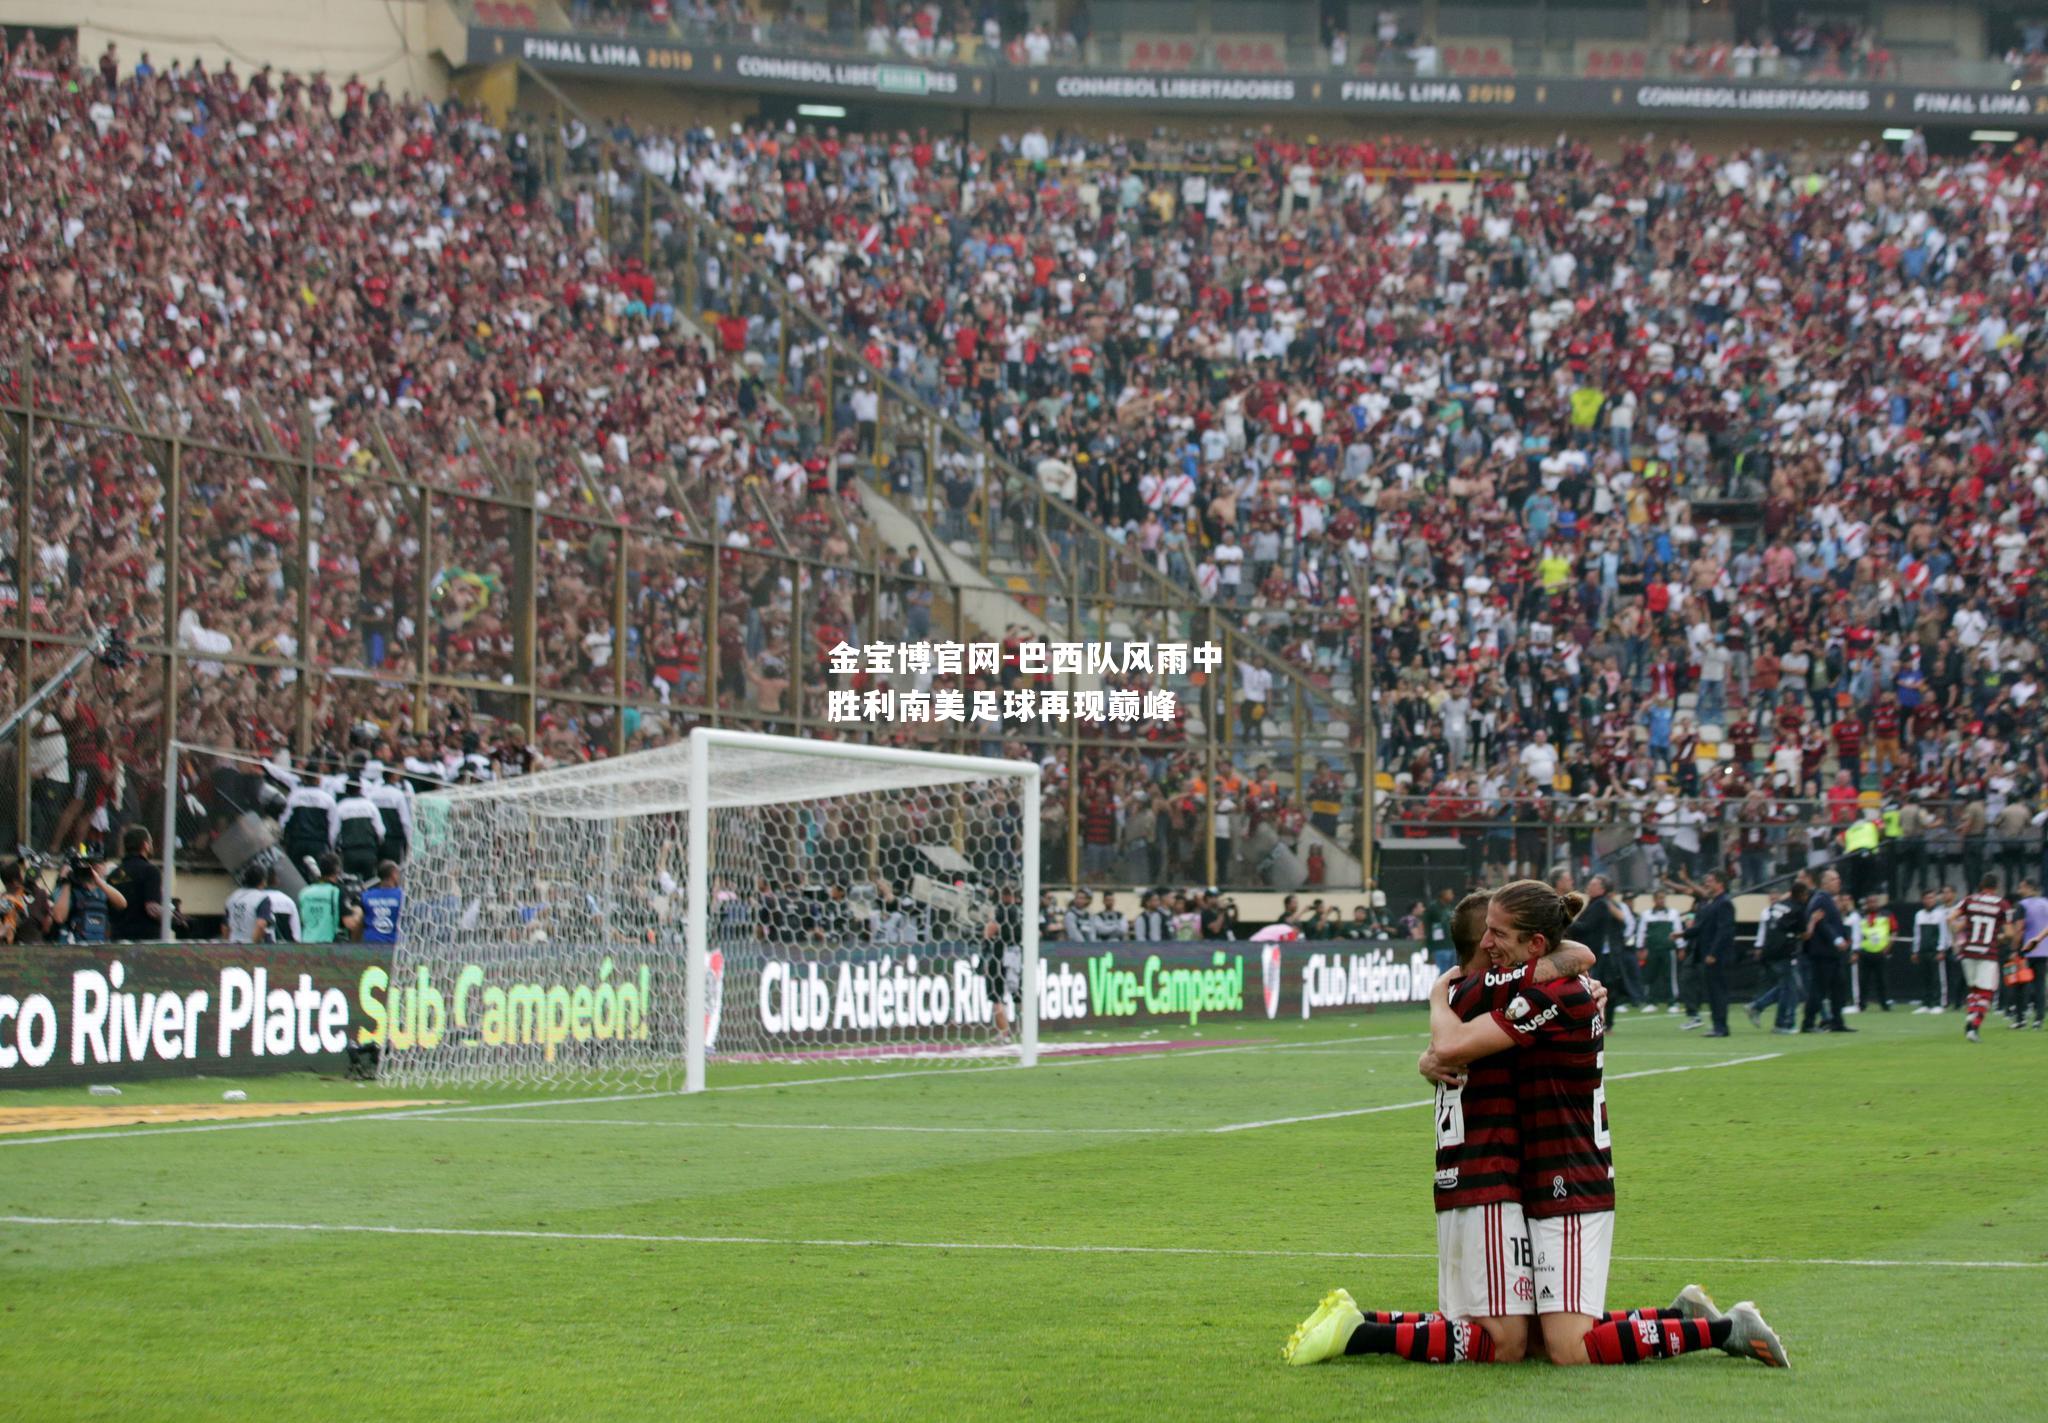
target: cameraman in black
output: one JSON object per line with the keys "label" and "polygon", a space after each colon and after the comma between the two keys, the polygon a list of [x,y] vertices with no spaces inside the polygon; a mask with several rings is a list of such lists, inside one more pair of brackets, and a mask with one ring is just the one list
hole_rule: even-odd
{"label": "cameraman in black", "polygon": [[1210,886],[1200,909],[1202,937],[1211,940],[1230,940],[1236,937],[1234,931],[1238,917],[1238,909],[1234,899],[1221,896],[1215,886]]}
{"label": "cameraman in black", "polygon": [[1757,928],[1756,955],[1770,985],[1749,1004],[1746,1012],[1753,1027],[1761,1028],[1762,1009],[1776,1005],[1775,1033],[1783,1035],[1796,1033],[1796,1012],[1803,998],[1798,953],[1809,891],[1803,881],[1794,885],[1789,895],[1779,897],[1766,910]]}
{"label": "cameraman in black", "polygon": [[103,943],[109,940],[113,913],[124,911],[129,903],[126,897],[106,880],[102,863],[82,851],[68,858],[64,877],[53,899],[53,923],[59,927],[61,940],[76,943]]}
{"label": "cameraman in black", "polygon": [[[1629,944],[1629,918],[1611,894],[1609,882],[1602,876],[1593,876],[1587,884],[1588,903],[1568,930],[1570,937],[1589,946],[1598,957],[1596,971],[1605,984],[1621,983],[1630,1004],[1640,1011],[1647,1007],[1647,996],[1633,948]],[[1606,1012],[1608,1031],[1612,1030],[1613,1015],[1623,1008],[1614,1004]]]}
{"label": "cameraman in black", "polygon": [[131,824],[123,832],[123,857],[107,881],[123,897],[124,904],[117,907],[112,917],[112,938],[123,941],[151,941],[161,937],[161,874],[150,858],[153,851],[152,837],[145,826]]}

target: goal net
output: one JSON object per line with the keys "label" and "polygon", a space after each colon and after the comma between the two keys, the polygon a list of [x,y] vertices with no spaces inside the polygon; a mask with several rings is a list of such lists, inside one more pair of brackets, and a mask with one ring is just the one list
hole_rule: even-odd
{"label": "goal net", "polygon": [[978,1055],[1036,1060],[1038,768],[1036,764],[702,729],[669,748],[421,797],[383,1021],[383,1077],[400,1084],[546,1085],[559,1082],[701,1090],[707,1061],[837,1061]]}

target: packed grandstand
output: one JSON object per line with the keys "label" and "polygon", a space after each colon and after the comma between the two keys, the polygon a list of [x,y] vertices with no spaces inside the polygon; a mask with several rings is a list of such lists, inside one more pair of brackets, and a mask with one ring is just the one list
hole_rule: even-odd
{"label": "packed grandstand", "polygon": [[[30,639],[105,625],[180,653],[172,717],[184,742],[321,765],[363,749],[431,775],[508,775],[670,740],[698,721],[825,730],[830,647],[943,636],[931,563],[971,544],[1043,566],[1114,559],[1088,595],[1110,603],[1138,576],[1162,619],[1215,613],[1244,646],[1196,719],[1083,746],[1012,721],[961,728],[968,750],[1026,746],[1048,766],[1048,878],[1256,882],[1266,862],[1228,849],[1314,827],[1349,849],[1362,782],[1377,785],[1380,835],[1457,834],[1482,867],[1595,861],[1630,843],[1685,872],[1726,862],[1750,885],[1839,850],[1843,827],[1872,811],[1942,864],[2038,864],[2048,761],[2039,726],[2048,456],[2041,378],[2045,156],[2028,140],[1943,158],[1914,143],[1697,150],[1682,139],[1619,145],[1297,137],[1267,129],[1093,137],[1026,120],[994,140],[792,121],[683,126],[408,99],[349,80],[25,40],[8,48],[3,400],[40,413],[5,443],[8,584]],[[134,677],[53,702],[29,728],[36,850],[162,811],[162,683]],[[224,821],[208,760],[190,758],[178,794],[195,850]],[[951,426],[928,444],[896,437],[874,390]],[[1276,671],[1316,731],[1264,714]],[[931,518],[914,540],[865,493],[872,488]],[[526,568],[512,533],[524,510],[539,522]],[[1031,626],[966,629],[1014,645]],[[524,718],[494,687],[531,686]],[[51,670],[42,648],[9,690]]]}

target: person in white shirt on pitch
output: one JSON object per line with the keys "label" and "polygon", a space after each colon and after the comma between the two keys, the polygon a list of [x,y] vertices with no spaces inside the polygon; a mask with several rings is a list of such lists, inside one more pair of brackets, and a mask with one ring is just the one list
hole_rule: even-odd
{"label": "person in white shirt on pitch", "polygon": [[[1670,997],[1668,1012],[1679,1013],[1681,996],[1679,961],[1686,919],[1679,911],[1669,906],[1666,893],[1659,889],[1654,893],[1652,906],[1636,916],[1630,943],[1644,965],[1646,984],[1652,994],[1657,993],[1668,983]],[[1687,1007],[1689,1021],[1684,1026],[1689,1028],[1701,1025],[1702,1021],[1690,1002]]]}
{"label": "person in white shirt on pitch", "polygon": [[1948,964],[1952,953],[1951,904],[1944,902],[1947,893],[1938,896],[1936,890],[1929,888],[1922,891],[1920,906],[1914,917],[1911,962],[1921,981],[1921,1001],[1915,1013],[1942,1013],[1950,1006]]}

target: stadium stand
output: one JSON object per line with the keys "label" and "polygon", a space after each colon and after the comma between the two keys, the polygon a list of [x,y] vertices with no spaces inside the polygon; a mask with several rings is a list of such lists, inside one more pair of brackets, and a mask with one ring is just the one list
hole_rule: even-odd
{"label": "stadium stand", "polygon": [[[1350,593],[1346,566],[1370,567],[1381,666],[1380,761],[1422,819],[1457,819],[1443,803],[1492,802],[1514,782],[1523,736],[1545,724],[1580,793],[1652,788],[1739,795],[1750,780],[1814,799],[1842,765],[1889,793],[2010,779],[2030,752],[2015,739],[2038,692],[2043,441],[2029,319],[2048,262],[2023,236],[2039,159],[2030,150],[1936,162],[1865,147],[1839,158],[1740,153],[1716,162],[1680,144],[1606,163],[1575,147],[1448,153],[1415,146],[1256,144],[1219,162],[1154,142],[1138,153],[1028,133],[965,185],[917,138],[792,137],[764,130],[715,147],[765,180],[692,194],[742,234],[761,235],[812,300],[930,396],[1076,489],[1079,502],[1204,595],[1307,618]],[[866,223],[873,253],[805,284],[799,261],[846,247],[839,234]],[[1425,178],[1474,171],[1461,205],[1377,169]],[[1347,646],[1301,636],[1297,656],[1341,670]],[[1213,567],[1222,547],[1250,554],[1237,589]],[[1445,764],[1445,702],[1468,724]],[[1882,762],[1859,746],[1884,725]]]}
{"label": "stadium stand", "polygon": [[[1582,146],[1258,139],[1133,145],[1028,131],[986,150],[943,138],[758,127],[725,132],[513,123],[298,76],[184,68],[100,78],[24,46],[3,83],[32,140],[16,158],[4,313],[28,364],[9,368],[5,396],[362,474],[325,507],[317,604],[347,667],[405,667],[428,638],[437,666],[486,686],[509,675],[516,648],[493,589],[510,568],[494,492],[528,482],[541,509],[682,530],[697,509],[728,546],[721,709],[783,707],[796,648],[789,582],[771,572],[783,547],[830,560],[875,537],[851,491],[856,439],[777,401],[744,362],[762,331],[704,305],[731,276],[683,236],[700,211],[878,367],[1064,494],[1186,593],[1248,615],[1305,678],[1347,686],[1360,669],[1354,609],[1370,605],[1383,817],[1508,840],[1536,825],[1543,856],[1594,815],[1676,841],[1680,806],[1727,827],[1753,787],[1771,796],[1775,871],[1837,817],[1823,793],[1843,770],[1874,803],[1939,802],[1940,831],[2038,846],[2029,808],[2048,767],[2024,727],[2038,714],[2048,440],[2038,402],[2039,154],[2027,145],[1955,160],[1885,150],[1698,153],[1682,142],[1601,159]],[[187,580],[174,630],[149,579],[168,534],[151,508],[151,450],[44,422],[32,628],[62,629],[91,607],[176,637],[183,650],[296,657],[286,565],[302,518],[288,491],[228,454],[197,450],[180,475],[209,510],[177,529]],[[1073,795],[1110,813],[1071,822],[1086,845],[1127,847],[1134,809],[1152,812],[1161,872],[1195,871],[1209,825],[1286,834],[1314,815],[1310,781],[1350,773],[1344,757],[1261,781],[1265,734],[1244,685],[1224,766],[1163,739],[1084,756]],[[601,539],[566,522],[544,539],[536,682],[578,692],[680,693],[708,583],[686,553],[634,584],[631,669],[611,663],[613,569]],[[184,715],[220,743],[264,752],[289,743],[272,675],[239,663],[197,683]],[[381,609],[377,591],[417,574],[418,515],[380,477],[433,490],[436,614],[426,627]],[[618,714],[557,703],[504,766],[604,754]],[[369,680],[321,702],[319,739],[416,722]],[[502,740],[478,696],[425,733],[438,746]],[[853,599],[827,587],[805,614],[821,646],[856,623]],[[608,213],[641,203],[653,216],[635,256],[602,239]],[[91,727],[65,730],[74,760],[109,754]],[[1049,816],[1073,768],[1053,748]],[[675,730],[633,717],[631,745]]]}

